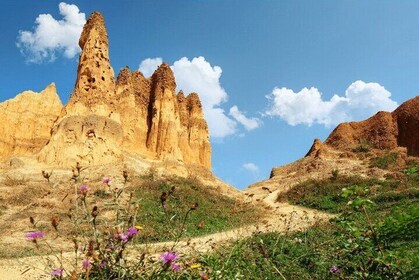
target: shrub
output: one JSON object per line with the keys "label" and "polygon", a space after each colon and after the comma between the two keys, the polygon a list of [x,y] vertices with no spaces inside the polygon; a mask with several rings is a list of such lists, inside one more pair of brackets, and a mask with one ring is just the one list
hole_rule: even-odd
{"label": "shrub", "polygon": [[332,177],[331,175],[331,180],[334,181],[336,181],[338,178],[339,174],[339,170],[337,169],[333,169],[331,173]]}
{"label": "shrub", "polygon": [[358,153],[365,153],[369,152],[371,148],[370,149],[370,144],[364,139],[360,139],[359,144],[358,146],[352,149],[353,152]]}

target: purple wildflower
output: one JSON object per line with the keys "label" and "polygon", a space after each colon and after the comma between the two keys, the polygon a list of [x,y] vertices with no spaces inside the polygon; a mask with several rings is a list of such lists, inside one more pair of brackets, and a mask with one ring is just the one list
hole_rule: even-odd
{"label": "purple wildflower", "polygon": [[86,185],[81,185],[79,189],[80,194],[86,196],[87,194],[90,190],[90,188]]}
{"label": "purple wildflower", "polygon": [[336,266],[334,265],[330,267],[329,266],[329,271],[334,274],[338,274],[340,273],[340,269]]}
{"label": "purple wildflower", "polygon": [[37,241],[36,240],[39,238],[43,238],[45,235],[46,234],[40,231],[34,231],[36,232],[32,232],[25,235],[25,237],[31,240]]}
{"label": "purple wildflower", "polygon": [[107,184],[109,184],[111,182],[111,178],[103,178],[102,183]]}
{"label": "purple wildflower", "polygon": [[180,266],[178,264],[172,263],[171,265],[171,269],[175,271],[175,272],[179,272],[180,270]]}
{"label": "purple wildflower", "polygon": [[124,233],[117,233],[116,235],[115,233],[115,238],[118,239],[123,240],[121,241],[127,242],[128,240],[128,236]]}
{"label": "purple wildflower", "polygon": [[204,271],[199,271],[199,275],[201,278],[202,279],[208,279],[208,277]]}
{"label": "purple wildflower", "polygon": [[106,267],[106,262],[103,260],[102,260],[99,265],[100,268],[103,269]]}
{"label": "purple wildflower", "polygon": [[177,254],[174,252],[166,252],[162,254],[161,257],[160,257],[163,264],[167,264],[167,263],[171,264],[171,263],[179,258]]}
{"label": "purple wildflower", "polygon": [[50,274],[54,276],[62,276],[64,270],[62,269],[55,269],[53,270],[52,270]]}
{"label": "purple wildflower", "polygon": [[138,233],[139,230],[135,227],[132,227],[128,229],[127,233],[126,233],[128,237],[131,237]]}
{"label": "purple wildflower", "polygon": [[91,264],[89,259],[85,259],[82,263],[83,270],[84,269],[88,269],[90,265]]}

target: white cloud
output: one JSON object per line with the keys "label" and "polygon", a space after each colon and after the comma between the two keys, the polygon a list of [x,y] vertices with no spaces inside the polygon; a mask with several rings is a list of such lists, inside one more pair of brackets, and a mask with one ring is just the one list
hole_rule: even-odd
{"label": "white cloud", "polygon": [[49,14],[41,14],[36,18],[34,31],[20,31],[17,40],[17,46],[25,57],[27,62],[36,63],[40,63],[46,61],[51,62],[56,59],[57,54],[63,53],[64,57],[71,59],[80,52],[80,47],[77,45],[84,25],[86,21],[85,14],[80,12],[79,8],[75,5],[69,4],[62,2],[59,5],[59,11],[63,18],[62,20],[57,20]]}
{"label": "white cloud", "polygon": [[208,62],[207,62],[203,56],[193,58],[190,62],[188,58],[184,57],[174,63],[172,67],[173,71],[174,71],[178,88],[186,92],[198,92],[202,102],[207,108],[203,109],[209,109],[227,101],[228,96],[224,89],[222,88],[219,80],[223,70],[218,66],[213,66]]}
{"label": "white cloud", "polygon": [[[228,94],[221,85],[220,80],[222,69],[218,66],[212,66],[203,56],[196,57],[191,60],[185,57],[175,61],[171,67],[174,73],[178,90],[183,90],[186,95],[192,92],[198,93],[203,106],[204,114],[208,124],[211,137],[221,138],[238,133],[237,122],[241,123],[247,130],[255,129],[260,124],[256,118],[249,119],[242,114],[236,106],[230,109],[230,114],[233,118],[229,117],[220,106],[228,100]],[[162,62],[162,58],[147,58],[140,63],[139,69],[146,77],[151,75]]]}
{"label": "white cloud", "polygon": [[157,67],[163,63],[163,61],[161,57],[156,57],[158,58],[148,58],[142,61],[139,66],[139,71],[141,71],[145,77],[150,77],[157,68]]}
{"label": "white cloud", "polygon": [[257,128],[262,124],[261,120],[260,120],[257,118],[248,118],[240,111],[236,105],[234,105],[234,106],[230,108],[229,115],[233,117],[234,119],[245,127],[245,129],[249,131]]}
{"label": "white cloud", "polygon": [[321,124],[327,127],[338,124],[342,122],[360,120],[367,118],[379,111],[392,111],[399,105],[391,99],[391,93],[378,83],[366,83],[360,80],[351,84],[346,90],[344,96],[335,95],[329,100],[323,100],[321,94],[317,88],[303,88],[301,91],[297,92],[287,88],[275,88],[271,94],[266,96],[270,101],[270,106],[265,113],[270,116],[278,117],[292,125],[304,124],[310,126],[313,124]]}
{"label": "white cloud", "polygon": [[204,108],[204,113],[209,129],[211,137],[222,138],[231,135],[235,134],[237,131],[237,123],[226,115],[223,109],[218,107],[214,107],[206,110]]}
{"label": "white cloud", "polygon": [[243,166],[242,167],[247,170],[254,173],[258,173],[259,171],[259,167],[255,164],[250,162],[248,163],[243,164]]}
{"label": "white cloud", "polygon": [[228,100],[228,95],[220,83],[220,78],[223,70],[218,66],[213,66],[201,56],[189,60],[188,58],[184,57],[177,61],[175,61],[172,67],[176,80],[178,90],[182,90],[186,93],[194,92],[198,93],[203,106],[204,114],[208,123],[210,134],[213,137],[221,138],[233,134],[237,131],[236,122],[226,115],[220,105]]}

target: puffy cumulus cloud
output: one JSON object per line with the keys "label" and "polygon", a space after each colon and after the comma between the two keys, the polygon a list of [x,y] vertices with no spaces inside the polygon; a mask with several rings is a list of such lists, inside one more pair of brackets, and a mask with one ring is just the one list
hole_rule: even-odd
{"label": "puffy cumulus cloud", "polygon": [[237,123],[226,115],[223,109],[215,107],[216,108],[212,108],[205,110],[204,108],[204,113],[209,129],[211,137],[220,138],[235,134],[238,130],[237,127]]}
{"label": "puffy cumulus cloud", "polygon": [[148,58],[142,61],[139,66],[139,71],[141,71],[145,77],[148,77],[152,75],[153,73],[157,68],[157,67],[163,63],[163,61],[161,57],[156,57],[158,58]]}
{"label": "puffy cumulus cloud", "polygon": [[300,124],[304,124],[310,126],[313,124],[321,124],[327,127],[338,124],[342,122],[360,120],[367,118],[379,111],[392,111],[399,105],[391,99],[391,93],[378,83],[368,83],[358,80],[350,85],[346,90],[344,96],[335,95],[329,100],[323,100],[321,94],[317,88],[303,88],[301,91],[297,92],[287,88],[275,88],[271,94],[266,96],[270,101],[270,107],[265,111],[266,115],[280,118],[293,126]]}
{"label": "puffy cumulus cloud", "polygon": [[257,118],[248,118],[240,111],[236,105],[234,105],[234,106],[230,108],[229,115],[233,117],[234,119],[245,127],[245,129],[249,131],[257,128],[262,124],[261,120]]}
{"label": "puffy cumulus cloud", "polygon": [[248,171],[255,173],[258,173],[259,171],[259,167],[255,164],[250,162],[248,163],[244,163],[242,167]]}
{"label": "puffy cumulus cloud", "polygon": [[226,91],[222,88],[219,80],[223,70],[218,66],[213,66],[208,62],[207,62],[203,56],[193,58],[190,62],[189,58],[184,57],[174,63],[172,67],[175,74],[176,81],[178,88],[183,90],[185,92],[198,92],[204,107],[204,110],[209,108],[218,106],[222,103],[227,101],[228,97]]}
{"label": "puffy cumulus cloud", "polygon": [[40,63],[45,61],[50,62],[54,61],[56,59],[57,55],[62,53],[64,57],[71,59],[80,52],[80,48],[78,45],[78,41],[84,25],[86,21],[85,14],[80,12],[79,8],[75,5],[69,4],[62,2],[59,5],[59,12],[64,17],[60,20],[56,19],[49,14],[40,14],[35,21],[35,26],[33,31],[19,31],[16,44],[17,46],[25,57],[27,62],[34,63]]}
{"label": "puffy cumulus cloud", "polygon": [[[220,106],[228,100],[228,94],[221,85],[220,80],[222,69],[218,66],[212,66],[203,56],[196,57],[191,60],[185,57],[175,61],[171,67],[174,73],[178,90],[182,90],[187,94],[193,92],[198,93],[203,106],[204,114],[208,124],[211,137],[220,138],[235,134],[238,130],[238,123],[242,124],[248,131],[259,126],[259,122],[256,118],[248,119],[238,110],[237,106],[233,106],[230,110],[230,114],[233,118],[229,117]],[[152,74],[162,62],[162,58],[148,58],[140,63],[139,70],[146,76],[151,76]]]}
{"label": "puffy cumulus cloud", "polygon": [[234,134],[237,130],[236,122],[227,116],[222,108],[220,108],[220,105],[228,100],[228,95],[220,83],[220,78],[223,70],[218,66],[212,66],[204,57],[200,56],[189,60],[188,58],[184,57],[177,61],[175,61],[172,67],[176,80],[178,90],[182,90],[186,93],[194,92],[198,93],[203,106],[204,114],[208,123],[210,134],[211,136],[220,138]]}

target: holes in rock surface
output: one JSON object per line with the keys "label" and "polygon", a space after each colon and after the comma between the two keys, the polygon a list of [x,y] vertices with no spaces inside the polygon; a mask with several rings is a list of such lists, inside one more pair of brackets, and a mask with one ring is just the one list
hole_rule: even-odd
{"label": "holes in rock surface", "polygon": [[93,129],[89,129],[91,130],[88,130],[86,134],[88,136],[86,137],[93,138],[91,137],[96,137],[95,132]]}
{"label": "holes in rock surface", "polygon": [[101,77],[102,81],[105,81],[105,78],[103,76]]}

